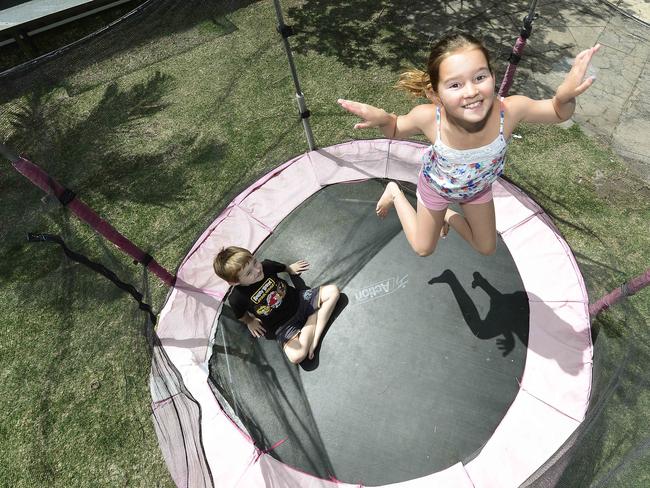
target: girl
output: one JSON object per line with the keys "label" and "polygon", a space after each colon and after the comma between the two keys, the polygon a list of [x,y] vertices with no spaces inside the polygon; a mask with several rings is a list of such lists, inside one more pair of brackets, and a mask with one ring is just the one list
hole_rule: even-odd
{"label": "girl", "polygon": [[[518,122],[558,123],[570,118],[575,108],[575,99],[592,85],[595,77],[584,78],[590,60],[600,46],[595,46],[578,54],[572,68],[552,99],[534,100],[524,96],[511,96],[500,100],[495,93],[495,81],[487,50],[477,39],[465,34],[454,34],[443,39],[433,46],[429,59],[426,73],[416,70],[402,74],[397,86],[417,96],[426,96],[432,103],[418,105],[406,115],[398,116],[366,104],[339,99],[338,104],[364,121],[354,125],[355,129],[378,127],[387,138],[406,137],[422,132],[432,143],[423,156],[423,164],[417,181],[417,212],[411,205],[395,182],[389,182],[377,204],[376,213],[383,218],[394,205],[411,248],[422,257],[434,252],[439,237],[445,237],[450,225],[481,254],[492,255],[496,248],[496,227],[491,185],[502,172],[509,138]],[[462,215],[447,208],[451,202],[460,203]]]}

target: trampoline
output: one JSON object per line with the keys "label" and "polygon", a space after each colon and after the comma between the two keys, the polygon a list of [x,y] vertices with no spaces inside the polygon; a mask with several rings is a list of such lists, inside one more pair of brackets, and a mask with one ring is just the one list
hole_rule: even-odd
{"label": "trampoline", "polygon": [[[499,242],[496,256],[482,257],[452,232],[431,257],[419,258],[410,250],[393,211],[387,220],[377,219],[373,210],[386,178],[414,185],[422,144],[381,139],[346,143],[306,153],[286,163],[256,182],[234,199],[195,243],[178,270],[176,284],[162,312],[157,332],[169,358],[178,369],[189,392],[200,405],[203,448],[215,486],[406,486],[512,487],[521,485],[563,445],[585,417],[590,395],[592,350],[586,289],[569,248],[542,209],[511,183],[500,179],[494,187]],[[228,285],[212,273],[212,256],[227,244],[251,248],[258,256],[286,262],[304,258],[313,264],[296,286],[337,283],[343,294],[314,361],[296,367],[288,362],[276,342],[254,339],[233,317],[226,303]],[[155,404],[160,414],[173,403]]]}

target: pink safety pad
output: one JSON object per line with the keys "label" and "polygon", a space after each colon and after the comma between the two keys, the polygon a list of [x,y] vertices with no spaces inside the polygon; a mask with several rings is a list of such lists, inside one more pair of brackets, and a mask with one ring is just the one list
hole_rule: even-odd
{"label": "pink safety pad", "polygon": [[[259,461],[265,484],[261,485],[267,487],[300,488],[358,488],[366,485],[360,484],[351,484],[335,480],[323,480],[285,465],[269,455],[264,454]],[[429,488],[438,486],[448,488],[475,488],[462,463],[458,463],[444,470],[418,479],[386,485],[385,488]],[[246,480],[251,485],[245,484],[240,486],[256,486],[257,479],[253,477]]]}
{"label": "pink safety pad", "polygon": [[[182,376],[184,384],[201,407],[201,421],[202,443],[206,458],[217,486],[237,486],[241,478],[255,474],[260,475],[260,471],[254,462],[259,454],[250,438],[237,427],[221,408],[208,384],[208,370],[204,360],[209,344],[204,345],[198,356],[194,351],[194,344],[204,340],[199,338],[189,339],[179,339],[164,337],[160,339],[169,358]],[[167,315],[165,322],[179,318]]]}
{"label": "pink safety pad", "polygon": [[248,477],[242,480],[238,486],[244,487],[253,486],[267,487],[306,488],[358,488],[359,485],[340,482],[336,480],[327,480],[316,477],[312,475],[290,467],[284,464],[267,454],[263,454],[259,459],[258,463],[260,468],[261,477]]}
{"label": "pink safety pad", "polygon": [[390,146],[390,151],[387,178],[392,179],[409,182],[409,183],[416,184],[422,164],[422,157],[427,147],[423,144],[403,141],[393,141]]}
{"label": "pink safety pad", "polygon": [[520,224],[502,233],[501,236],[511,253],[519,271],[530,301],[547,301],[564,302],[569,301],[585,303],[587,298],[581,279],[576,278],[577,267],[568,247],[562,238],[551,230],[540,217],[534,216]]}
{"label": "pink safety pad", "polygon": [[493,196],[495,208],[497,232],[503,233],[525,222],[537,214],[542,213],[542,209],[515,186],[505,181],[500,179],[493,184]]}
{"label": "pink safety pad", "polygon": [[[207,382],[207,373],[203,377],[203,386],[193,384],[191,390],[194,397],[201,405],[201,422],[203,446],[212,474],[216,487],[255,486],[265,486],[262,484],[241,484],[241,480],[245,478],[262,478],[260,466],[255,462],[260,454],[248,436],[241,432],[228,416],[222,411]],[[197,377],[197,381],[201,378]]]}
{"label": "pink safety pad", "polygon": [[[290,212],[322,187],[318,181],[311,164],[309,155],[301,158],[297,158],[291,165],[284,168],[280,171],[273,172],[273,177],[269,178],[263,186],[256,188],[240,201],[238,206],[250,215],[251,219],[266,227],[270,230],[274,229]],[[251,250],[257,248],[259,244],[250,243]]]}
{"label": "pink safety pad", "polygon": [[525,367],[521,385],[527,392],[575,420],[582,421],[588,405],[592,378],[592,349],[588,313],[583,303],[534,302],[530,301],[530,319],[528,348]]}
{"label": "pink safety pad", "polygon": [[387,140],[378,139],[367,141],[356,141],[337,145],[311,152],[309,155],[314,171],[318,176],[318,180],[322,186],[343,182],[385,177],[388,160],[387,151],[389,144]]}
{"label": "pink safety pad", "polygon": [[209,340],[213,324],[220,310],[221,300],[200,291],[186,290],[174,288],[166,305],[161,312],[156,332],[175,366],[189,365],[193,367],[205,360],[206,354],[209,350]]}
{"label": "pink safety pad", "polygon": [[[257,450],[250,440],[222,410],[208,385],[207,361],[211,352],[209,341],[228,285],[213,274],[212,261],[218,250],[229,245],[238,245],[254,251],[284,218],[303,201],[327,184],[381,177],[416,183],[425,146],[419,143],[378,139],[345,143],[311,152],[293,159],[261,178],[239,195],[200,237],[179,268],[177,285],[161,313],[157,331],[168,355],[181,374],[186,386],[200,405],[204,448],[216,486],[324,488],[358,486],[317,478],[292,468]],[[393,488],[441,486],[463,488],[478,487],[513,488],[520,485],[560,447],[584,417],[590,394],[592,349],[584,283],[569,248],[540,207],[513,184],[500,180],[493,187],[498,230],[514,259],[529,297],[530,307],[529,348],[520,391],[494,434],[475,459],[464,466],[460,463],[423,478],[387,485]]]}
{"label": "pink safety pad", "polygon": [[550,458],[578,426],[579,422],[566,416],[521,389],[509,411],[479,454],[465,466],[475,488],[517,488],[538,469],[546,460]]}
{"label": "pink safety pad", "polygon": [[416,184],[418,175],[421,165],[421,158],[427,146],[420,143],[405,141],[393,141],[386,139],[375,139],[377,140],[356,141],[333,146],[310,153],[314,169],[318,176],[319,181],[323,186],[335,183],[364,180],[371,178],[384,178]]}

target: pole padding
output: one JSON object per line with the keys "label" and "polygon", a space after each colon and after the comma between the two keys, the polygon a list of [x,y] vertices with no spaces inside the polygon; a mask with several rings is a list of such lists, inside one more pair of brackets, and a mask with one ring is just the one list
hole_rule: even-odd
{"label": "pole padding", "polygon": [[604,310],[606,310],[624,298],[633,295],[650,284],[650,267],[645,272],[636,277],[607,294],[597,301],[589,306],[589,312],[591,317],[595,317]]}
{"label": "pole padding", "polygon": [[[12,162],[13,167],[20,173],[45,192],[54,196],[81,220],[88,224],[101,235],[114,244],[137,262],[142,264],[169,287],[173,286],[176,278],[149,255],[120,233],[72,192],[64,187],[36,164],[23,157],[19,156],[15,159],[9,158]],[[6,156],[11,155],[11,151],[5,150],[6,146],[0,145],[2,149],[2,154]]]}

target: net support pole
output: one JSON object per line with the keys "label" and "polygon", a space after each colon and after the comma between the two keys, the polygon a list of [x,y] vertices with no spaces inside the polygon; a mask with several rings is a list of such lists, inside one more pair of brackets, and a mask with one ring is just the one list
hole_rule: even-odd
{"label": "net support pole", "polygon": [[288,39],[294,32],[292,26],[287,26],[284,22],[282,11],[279,0],[274,0],[274,4],[277,18],[277,29],[282,37],[283,43],[294,83],[296,92],[296,98],[303,127],[310,151],[316,150],[316,146],[309,121],[310,113],[307,107],[304,95],[301,89],[298,76],[290,46]]}
{"label": "net support pole", "polygon": [[13,167],[20,173],[45,192],[54,196],[75,215],[116,246],[150,271],[168,286],[173,286],[176,278],[168,271],[155,261],[152,256],[142,250],[120,233],[80,199],[71,191],[63,186],[36,164],[16,154],[4,145],[0,144],[0,153],[11,161]]}
{"label": "net support pole", "polygon": [[531,0],[528,13],[523,20],[523,26],[520,32],[520,34],[512,50],[508,59],[509,63],[499,89],[499,97],[506,97],[513,82],[517,66],[521,58],[528,39],[532,32],[532,23],[537,17],[535,12],[537,0]]}
{"label": "net support pole", "polygon": [[591,317],[595,317],[600,313],[624,298],[625,298],[634,294],[640,290],[650,285],[650,267],[645,272],[619,287],[589,306],[589,312]]}

